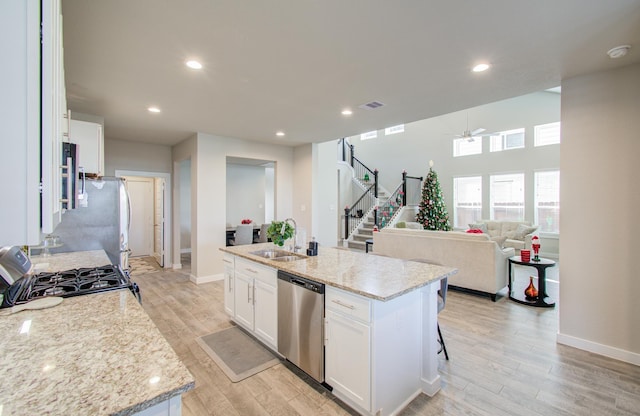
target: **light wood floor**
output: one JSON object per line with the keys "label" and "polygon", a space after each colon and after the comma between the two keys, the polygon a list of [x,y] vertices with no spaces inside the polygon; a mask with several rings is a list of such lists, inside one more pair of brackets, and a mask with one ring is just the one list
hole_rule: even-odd
{"label": "light wood floor", "polygon": [[[415,399],[401,414],[408,415],[640,415],[640,367],[635,366],[572,348],[556,344],[557,309],[538,309],[514,303],[504,297],[494,304],[487,298],[449,291],[446,308],[438,317],[451,360],[438,359],[442,378],[442,390],[432,398],[422,395]],[[218,367],[196,343],[196,338],[230,326],[230,322],[223,311],[223,284],[219,282],[196,285],[190,282],[184,271],[165,271],[131,277],[140,285],[144,308],[195,377],[197,387],[183,396],[183,416],[221,415],[344,415],[349,413],[327,394],[305,383],[284,365],[280,364],[238,383],[231,383]],[[549,295],[557,295],[557,285],[549,288]]]}

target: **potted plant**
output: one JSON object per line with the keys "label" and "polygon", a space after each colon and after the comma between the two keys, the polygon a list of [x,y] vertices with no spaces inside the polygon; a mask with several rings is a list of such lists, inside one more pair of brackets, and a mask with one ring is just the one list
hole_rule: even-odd
{"label": "potted plant", "polygon": [[271,225],[267,228],[267,237],[275,244],[281,247],[283,246],[285,241],[293,237],[294,233],[294,228],[288,222],[282,221],[272,221]]}

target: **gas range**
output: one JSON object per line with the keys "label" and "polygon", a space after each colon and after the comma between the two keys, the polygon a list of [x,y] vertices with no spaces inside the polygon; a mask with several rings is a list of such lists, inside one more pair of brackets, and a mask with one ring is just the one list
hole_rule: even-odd
{"label": "gas range", "polygon": [[27,302],[37,298],[50,296],[69,297],[127,288],[141,301],[138,285],[130,280],[128,272],[124,271],[117,265],[106,265],[97,267],[75,269],[57,272],[47,272],[31,275],[25,275],[9,286],[5,292],[1,307],[4,308]]}

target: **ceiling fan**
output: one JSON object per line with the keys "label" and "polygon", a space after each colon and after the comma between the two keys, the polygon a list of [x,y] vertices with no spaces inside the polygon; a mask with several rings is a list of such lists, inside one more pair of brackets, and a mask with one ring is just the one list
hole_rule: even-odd
{"label": "ceiling fan", "polygon": [[481,133],[487,130],[483,128],[477,128],[473,130],[469,130],[468,115],[467,113],[467,127],[460,136],[460,134],[453,136],[457,139],[465,139],[469,142],[473,142],[475,140],[474,137],[476,137]]}

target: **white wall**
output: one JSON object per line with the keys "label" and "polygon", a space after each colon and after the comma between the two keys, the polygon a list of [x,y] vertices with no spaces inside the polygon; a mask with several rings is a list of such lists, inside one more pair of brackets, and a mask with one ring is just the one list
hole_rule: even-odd
{"label": "white wall", "polygon": [[114,176],[116,170],[123,170],[153,172],[172,173],[172,150],[170,146],[111,139],[105,139],[105,172],[106,176]]}
{"label": "white wall", "polygon": [[247,218],[252,220],[256,224],[261,224],[265,222],[265,201],[266,179],[265,168],[262,166],[255,166],[227,163],[226,206],[226,221],[233,226],[240,224],[243,219]]}
{"label": "white wall", "polygon": [[179,195],[178,195],[180,207],[179,220],[180,252],[191,252],[191,168],[191,159],[187,159],[180,162],[179,167],[179,178],[180,182],[179,187]]}
{"label": "white wall", "polygon": [[302,246],[308,246],[307,243],[311,238],[313,233],[313,220],[312,216],[313,204],[313,178],[314,174],[313,169],[313,159],[314,145],[307,144],[294,148],[294,175],[293,182],[295,191],[293,195],[293,216],[299,229],[304,229],[307,241],[302,242]]}
{"label": "white wall", "polygon": [[335,141],[314,144],[312,184],[313,182],[312,203],[312,224],[311,233],[308,234],[309,240],[314,236],[320,245],[329,246],[336,246],[338,241],[338,226],[337,221],[339,216],[338,195],[338,172],[336,171],[337,149]]}
{"label": "white wall", "polygon": [[640,205],[640,187],[637,176],[638,158],[640,154],[640,142],[638,136],[640,109],[640,64],[619,69],[563,80],[562,87],[561,199],[562,203],[560,249],[562,253],[558,342],[621,359],[640,366],[640,301],[640,280],[638,276],[636,243],[640,234],[640,224],[637,219]]}

